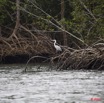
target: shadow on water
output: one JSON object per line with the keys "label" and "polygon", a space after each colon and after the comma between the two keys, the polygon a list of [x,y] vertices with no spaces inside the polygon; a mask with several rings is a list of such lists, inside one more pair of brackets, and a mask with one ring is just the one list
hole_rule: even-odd
{"label": "shadow on water", "polygon": [[[48,65],[44,64],[43,66],[39,67],[38,63],[35,67],[33,64],[29,65],[28,71],[26,73],[22,73],[22,72],[24,69],[24,65],[18,65],[14,64],[12,65],[1,65],[0,68],[0,103],[95,103],[93,102],[100,103],[104,103],[104,71],[97,71],[91,70],[93,71],[84,70],[80,70],[60,71],[56,71],[55,72],[54,67],[52,71],[50,70]],[[95,98],[96,99],[97,98],[100,100],[96,101],[92,100]]]}

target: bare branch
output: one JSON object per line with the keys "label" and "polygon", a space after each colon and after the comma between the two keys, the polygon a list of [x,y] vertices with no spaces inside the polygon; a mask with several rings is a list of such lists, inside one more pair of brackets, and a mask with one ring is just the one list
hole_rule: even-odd
{"label": "bare branch", "polygon": [[29,33],[35,38],[36,42],[38,42],[38,40],[36,36],[29,30],[23,26],[21,25],[20,27]]}

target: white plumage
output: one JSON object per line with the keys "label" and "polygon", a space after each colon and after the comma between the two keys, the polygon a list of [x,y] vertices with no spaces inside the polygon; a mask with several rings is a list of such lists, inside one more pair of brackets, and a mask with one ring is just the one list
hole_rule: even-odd
{"label": "white plumage", "polygon": [[57,45],[56,44],[56,40],[51,40],[54,41],[54,46],[57,52],[60,51],[62,51],[61,47]]}

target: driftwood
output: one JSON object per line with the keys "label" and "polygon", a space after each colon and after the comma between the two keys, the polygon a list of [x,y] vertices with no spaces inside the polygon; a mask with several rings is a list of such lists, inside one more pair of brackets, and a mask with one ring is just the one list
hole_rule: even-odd
{"label": "driftwood", "polygon": [[[59,70],[63,70],[78,69],[95,69],[100,70],[104,69],[104,45],[101,45],[104,43],[99,43],[101,44],[97,44],[93,47],[91,47],[84,49],[76,50],[72,50],[66,49],[63,53],[58,56],[58,60],[57,69]],[[54,57],[55,59],[57,58],[55,57]]]}

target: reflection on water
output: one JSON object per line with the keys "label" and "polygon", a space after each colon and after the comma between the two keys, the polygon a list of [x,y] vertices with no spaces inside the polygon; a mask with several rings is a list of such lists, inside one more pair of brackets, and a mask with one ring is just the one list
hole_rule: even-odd
{"label": "reflection on water", "polygon": [[[22,73],[23,67],[24,66],[17,65],[19,66],[13,65],[8,65],[6,66],[1,66],[0,69],[0,103],[104,103],[104,72],[102,71],[59,71],[50,71],[36,72],[32,72]],[[91,98],[101,98],[101,100],[97,101],[92,101]],[[33,67],[34,70],[37,67]]]}

